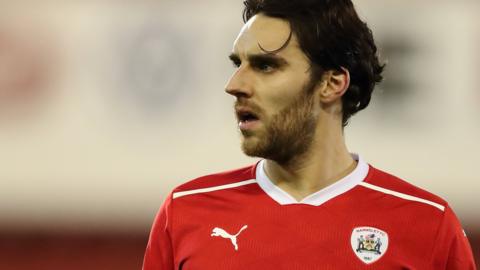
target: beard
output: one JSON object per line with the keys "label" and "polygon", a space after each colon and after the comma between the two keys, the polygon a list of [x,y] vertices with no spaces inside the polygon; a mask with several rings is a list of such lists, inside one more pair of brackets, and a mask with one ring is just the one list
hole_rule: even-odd
{"label": "beard", "polygon": [[242,150],[247,156],[265,158],[276,162],[281,165],[285,165],[290,163],[296,158],[300,157],[307,152],[312,144],[314,137],[317,119],[313,112],[314,106],[313,89],[315,85],[310,81],[302,90],[300,95],[287,106],[272,116],[269,121],[264,123],[265,127],[263,130],[253,133],[243,133],[244,138],[242,144]]}

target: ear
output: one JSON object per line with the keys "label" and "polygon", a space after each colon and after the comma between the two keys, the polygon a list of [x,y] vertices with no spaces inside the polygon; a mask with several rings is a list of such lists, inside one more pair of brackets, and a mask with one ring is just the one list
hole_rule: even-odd
{"label": "ear", "polygon": [[324,73],[322,80],[322,86],[320,92],[320,100],[324,103],[331,103],[341,98],[344,94],[348,88],[350,84],[350,75],[348,70],[342,67],[340,71],[336,70],[330,70]]}

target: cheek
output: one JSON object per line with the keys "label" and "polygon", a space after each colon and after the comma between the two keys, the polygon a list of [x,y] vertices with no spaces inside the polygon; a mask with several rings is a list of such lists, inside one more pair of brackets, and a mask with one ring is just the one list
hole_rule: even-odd
{"label": "cheek", "polygon": [[302,80],[289,79],[283,79],[275,81],[275,82],[265,86],[266,91],[264,91],[262,101],[263,106],[264,104],[265,113],[270,117],[276,114],[280,111],[291,105],[293,101],[297,99],[302,93],[304,87],[303,87],[306,82]]}
{"label": "cheek", "polygon": [[278,91],[267,96],[266,97],[264,105],[265,113],[269,119],[276,115],[282,111],[284,111],[288,108],[295,106],[294,104],[303,94],[304,88],[299,86],[298,84],[293,84],[291,85],[286,84],[278,86]]}

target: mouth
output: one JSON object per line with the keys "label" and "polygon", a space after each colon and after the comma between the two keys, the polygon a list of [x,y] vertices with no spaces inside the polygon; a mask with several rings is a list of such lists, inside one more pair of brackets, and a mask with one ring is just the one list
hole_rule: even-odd
{"label": "mouth", "polygon": [[239,129],[243,131],[252,129],[259,124],[260,120],[258,115],[252,111],[248,109],[244,108],[237,108],[239,109],[236,109],[237,120],[238,118]]}

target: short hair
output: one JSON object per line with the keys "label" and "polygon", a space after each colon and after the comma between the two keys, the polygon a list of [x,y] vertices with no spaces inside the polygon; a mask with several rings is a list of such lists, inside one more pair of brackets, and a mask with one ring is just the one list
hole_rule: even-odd
{"label": "short hair", "polygon": [[301,49],[310,60],[314,79],[318,80],[326,70],[336,70],[341,71],[343,67],[350,72],[350,85],[342,99],[342,126],[345,127],[348,123],[349,118],[357,112],[367,107],[370,102],[372,93],[376,84],[382,81],[382,73],[385,65],[379,62],[377,51],[372,32],[365,22],[360,19],[351,0],[245,0],[244,5],[243,17],[244,23],[255,15],[260,13],[270,17],[283,19],[289,23],[292,31],[297,37]]}

